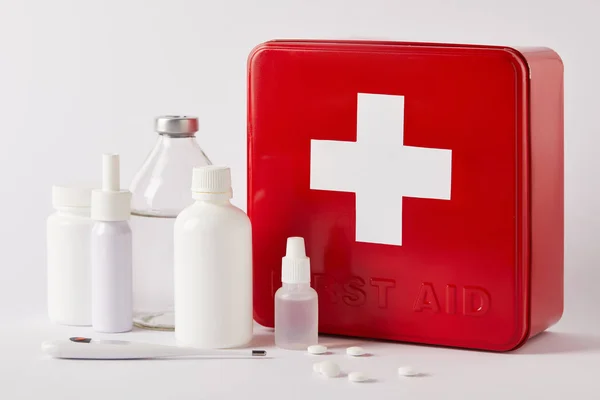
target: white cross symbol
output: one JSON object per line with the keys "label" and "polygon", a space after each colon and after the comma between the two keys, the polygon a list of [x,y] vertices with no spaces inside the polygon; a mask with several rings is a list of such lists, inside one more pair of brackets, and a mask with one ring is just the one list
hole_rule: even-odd
{"label": "white cross symbol", "polygon": [[310,189],[356,193],[356,241],[362,242],[402,246],[402,197],[425,198],[449,200],[451,191],[451,150],[425,148],[404,146],[404,96],[359,93],[357,100],[357,142],[318,140],[311,140]]}

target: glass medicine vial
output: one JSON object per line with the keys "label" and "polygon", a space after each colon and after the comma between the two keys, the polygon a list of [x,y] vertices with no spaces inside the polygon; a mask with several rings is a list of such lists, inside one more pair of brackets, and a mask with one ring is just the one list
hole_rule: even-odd
{"label": "glass medicine vial", "polygon": [[306,350],[308,346],[318,344],[318,298],[317,293],[310,285],[310,259],[306,256],[304,239],[300,237],[289,237],[287,241],[286,255],[282,260],[282,287],[278,289],[275,295],[275,345],[280,348],[294,350]]}
{"label": "glass medicine vial", "polygon": [[198,129],[198,118],[189,116],[162,116],[155,119],[155,130],[159,135],[154,147],[135,176],[130,186],[132,197],[131,225],[133,233],[133,290],[134,324],[139,327],[152,329],[173,330],[174,318],[173,238],[175,219],[180,212],[194,201],[190,198],[190,185],[193,167],[210,166],[211,162],[197,143],[195,136]]}

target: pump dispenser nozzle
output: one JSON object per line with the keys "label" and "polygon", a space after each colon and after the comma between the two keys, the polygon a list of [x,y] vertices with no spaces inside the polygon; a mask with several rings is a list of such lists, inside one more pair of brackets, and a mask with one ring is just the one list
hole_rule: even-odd
{"label": "pump dispenser nozzle", "polygon": [[102,191],[120,191],[120,160],[118,154],[103,154],[102,164],[103,168],[102,179]]}
{"label": "pump dispenser nozzle", "polygon": [[290,237],[287,239],[286,250],[286,255],[282,260],[282,282],[294,284],[303,283],[310,283],[310,259],[306,256],[304,239],[301,237]]}
{"label": "pump dispenser nozzle", "polygon": [[118,154],[103,154],[102,163],[102,189],[92,191],[92,198],[91,218],[94,220],[107,221],[121,221],[128,220],[130,215],[130,209],[131,193],[126,190],[121,190],[120,185],[120,163]]}

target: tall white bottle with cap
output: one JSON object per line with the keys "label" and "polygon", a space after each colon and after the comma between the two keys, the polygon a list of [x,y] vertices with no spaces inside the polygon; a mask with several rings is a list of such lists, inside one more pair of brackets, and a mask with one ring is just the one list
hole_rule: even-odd
{"label": "tall white bottle with cap", "polygon": [[175,335],[179,344],[202,348],[228,348],[242,346],[251,341],[253,332],[251,224],[248,216],[241,210],[230,203],[232,195],[230,169],[226,167],[207,166],[193,169],[192,196],[195,202],[180,213],[175,221],[174,236],[175,323]]}
{"label": "tall white bottle with cap", "polygon": [[132,236],[129,224],[131,193],[120,188],[119,165],[119,156],[114,154],[103,154],[103,166],[102,189],[92,191],[91,217],[94,222],[91,238],[92,292],[92,328],[99,332],[113,333],[131,331],[132,324]]}
{"label": "tall white bottle with cap", "polygon": [[306,350],[307,347],[318,343],[318,298],[317,293],[310,285],[311,278],[310,269],[310,259],[306,256],[304,239],[300,237],[291,237],[287,239],[286,254],[282,261],[282,287],[278,289],[275,295],[275,345],[280,348],[294,350]]}

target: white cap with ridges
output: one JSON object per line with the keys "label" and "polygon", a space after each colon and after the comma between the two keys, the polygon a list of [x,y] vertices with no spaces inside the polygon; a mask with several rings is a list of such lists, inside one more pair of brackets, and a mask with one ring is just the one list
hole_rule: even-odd
{"label": "white cap with ridges", "polygon": [[102,190],[93,190],[91,202],[91,219],[101,221],[124,221],[130,219],[130,212],[131,192],[120,189],[120,174],[119,155],[115,154],[103,154]]}
{"label": "white cap with ridges", "polygon": [[209,165],[211,166],[197,167],[193,169],[192,185],[191,189],[193,193],[204,194],[228,194],[231,196],[232,191],[231,186],[231,174],[230,167]]}
{"label": "white cap with ridges", "polygon": [[54,208],[66,207],[83,208],[89,208],[91,204],[91,194],[92,190],[90,188],[63,186],[56,185],[52,187],[52,203]]}
{"label": "white cap with ridges", "polygon": [[282,259],[282,282],[291,284],[306,283],[310,283],[311,278],[310,273],[310,259],[306,256],[304,239],[301,237],[290,237],[287,239],[286,254]]}

